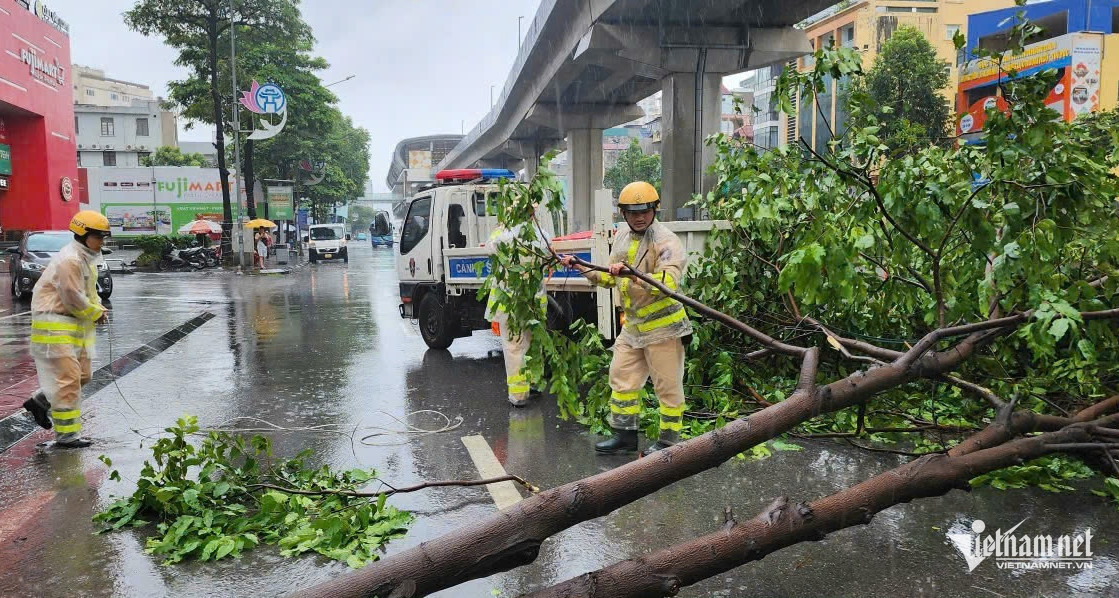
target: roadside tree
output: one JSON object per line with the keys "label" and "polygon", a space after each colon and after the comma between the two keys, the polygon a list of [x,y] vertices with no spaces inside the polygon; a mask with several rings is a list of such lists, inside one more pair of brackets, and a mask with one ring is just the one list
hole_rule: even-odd
{"label": "roadside tree", "polygon": [[[893,155],[915,152],[930,144],[948,147],[954,142],[949,138],[950,104],[944,93],[949,84],[949,64],[938,58],[936,50],[920,30],[905,25],[898,29],[883,45],[872,66],[851,92],[848,101],[864,92],[877,107],[891,107],[889,112],[876,112],[876,124],[881,127],[878,135]],[[852,127],[868,126],[867,122],[853,120]],[[856,103],[866,105],[866,100],[854,99]]]}
{"label": "roadside tree", "polygon": [[641,149],[638,142],[635,138],[628,147],[619,155],[616,165],[606,170],[604,178],[604,185],[612,190],[615,200],[626,185],[635,181],[645,181],[651,183],[659,192],[661,181],[661,158],[658,154],[646,155]]}
{"label": "roadside tree", "polygon": [[[221,71],[218,65],[222,59],[221,43],[228,43],[230,27],[235,27],[238,33],[245,31],[269,32],[278,39],[300,35],[292,30],[293,26],[306,27],[299,17],[298,0],[137,0],[133,7],[124,14],[126,25],[144,35],[162,37],[167,45],[180,53],[175,63],[190,70],[191,76],[187,83],[194,85],[195,97],[209,95],[209,105],[205,115],[198,112],[187,116],[214,125],[219,173],[223,197],[223,220],[222,245],[223,255],[232,256],[231,236],[233,223],[228,164],[225,145],[229,129],[225,107],[230,106],[229,86],[220,86]],[[197,104],[183,105],[187,110]]]}
{"label": "roadside tree", "polygon": [[146,167],[163,166],[184,166],[207,167],[207,159],[200,153],[183,153],[180,148],[172,146],[161,146],[151,155],[141,159],[141,165]]}

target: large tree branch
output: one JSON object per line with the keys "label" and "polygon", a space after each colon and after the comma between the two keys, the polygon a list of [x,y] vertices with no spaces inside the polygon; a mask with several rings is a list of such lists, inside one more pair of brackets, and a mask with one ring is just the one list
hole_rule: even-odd
{"label": "large tree branch", "polygon": [[925,355],[919,364],[903,365],[904,356],[887,365],[858,372],[820,388],[805,384],[818,356],[815,350],[804,349],[801,380],[796,391],[786,400],[713,431],[609,471],[542,492],[500,513],[305,591],[302,595],[339,597],[377,595],[421,596],[534,561],[544,540],[578,523],[602,516],[673,483],[712,468],[750,448],[789,431],[813,417],[864,403],[876,394],[924,376],[936,376],[954,370],[994,334],[974,334],[947,351]]}
{"label": "large tree branch", "polygon": [[[757,341],[767,348],[779,353],[796,356],[802,356],[807,352],[808,348],[791,345],[781,342],[738,320],[689,297],[670,289],[661,282],[627,265],[622,274],[632,276],[659,291],[666,296],[674,299],[692,308],[698,313],[720,322],[735,330],[743,333]],[[601,272],[609,272],[608,268],[594,264],[572,255],[574,263],[584,268]]]}
{"label": "large tree branch", "polygon": [[818,541],[837,530],[870,523],[876,514],[890,507],[917,499],[942,495],[954,489],[970,489],[969,480],[979,475],[1068,448],[1080,450],[1095,446],[1088,424],[1074,424],[1058,431],[960,455],[940,454],[924,456],[817,501],[794,503],[787,497],[779,497],[753,519],[741,524],[726,523],[714,533],[637,558],[627,560],[531,594],[535,598],[575,598],[579,597],[644,598],[676,595],[681,588],[761,558],[783,548],[805,541]]}

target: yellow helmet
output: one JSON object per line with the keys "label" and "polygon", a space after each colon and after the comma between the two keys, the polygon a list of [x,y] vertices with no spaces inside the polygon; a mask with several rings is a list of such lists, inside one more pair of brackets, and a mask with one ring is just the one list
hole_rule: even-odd
{"label": "yellow helmet", "polygon": [[654,186],[647,182],[643,181],[638,181],[629,184],[622,190],[619,196],[618,205],[620,211],[642,212],[651,209],[656,209],[659,202],[659,195]]}
{"label": "yellow helmet", "polygon": [[79,212],[73,217],[68,229],[77,235],[82,236],[92,232],[97,232],[106,235],[110,235],[110,228],[108,220],[105,216],[100,213],[90,210],[84,210]]}

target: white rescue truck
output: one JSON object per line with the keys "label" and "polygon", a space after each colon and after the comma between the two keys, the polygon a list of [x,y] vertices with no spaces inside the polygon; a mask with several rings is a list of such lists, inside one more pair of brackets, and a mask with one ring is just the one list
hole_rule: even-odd
{"label": "white rescue truck", "polygon": [[[456,338],[469,337],[474,330],[490,330],[490,324],[484,317],[485,303],[476,296],[489,270],[490,253],[484,246],[498,223],[496,216],[487,216],[487,205],[499,191],[496,179],[515,177],[511,171],[499,169],[443,170],[436,175],[436,185],[418,193],[408,201],[398,246],[397,265],[401,302],[399,309],[402,318],[418,320],[421,336],[431,349],[447,349]],[[558,266],[545,283],[548,294],[548,326],[554,329],[564,329],[579,318],[596,325],[607,339],[614,339],[621,328],[612,289],[592,286],[579,272]],[[596,198],[593,231],[553,239],[550,244],[557,253],[574,255],[597,264],[606,264],[617,229],[626,226],[624,222],[615,225],[612,196],[609,190],[602,190]],[[689,259],[702,254],[706,238],[712,230],[730,228],[727,221],[665,222],[681,239]],[[485,264],[480,278],[475,266],[478,262]]]}

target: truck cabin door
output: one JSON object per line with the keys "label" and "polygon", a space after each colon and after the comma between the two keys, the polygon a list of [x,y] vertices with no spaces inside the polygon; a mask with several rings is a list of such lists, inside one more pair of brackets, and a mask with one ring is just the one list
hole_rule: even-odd
{"label": "truck cabin door", "polygon": [[445,248],[451,249],[455,248],[462,249],[476,246],[479,242],[476,237],[475,228],[469,203],[469,196],[464,192],[455,192],[447,199],[446,228],[443,241]]}
{"label": "truck cabin door", "polygon": [[436,278],[436,265],[432,252],[433,246],[431,229],[433,196],[429,195],[415,197],[409,206],[403,224],[399,246],[400,256],[397,261],[398,277],[401,282],[434,282]]}

